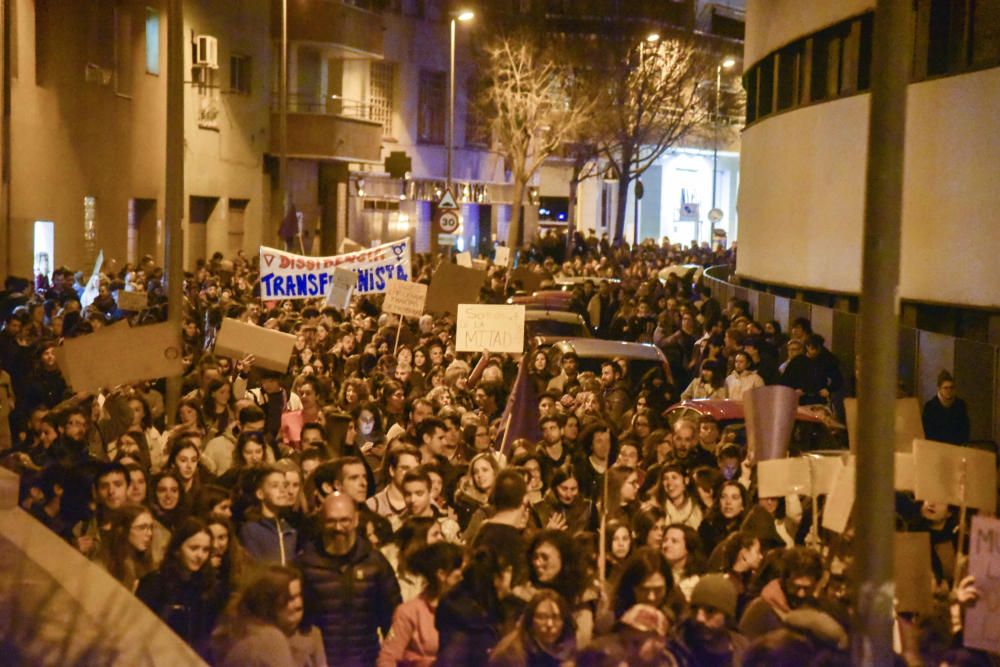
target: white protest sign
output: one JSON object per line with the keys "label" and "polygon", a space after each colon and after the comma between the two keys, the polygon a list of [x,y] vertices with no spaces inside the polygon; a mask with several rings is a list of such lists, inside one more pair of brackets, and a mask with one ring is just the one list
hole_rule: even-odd
{"label": "white protest sign", "polygon": [[456,261],[459,266],[467,268],[473,268],[472,260],[470,252],[461,252],[456,255]]}
{"label": "white protest sign", "polygon": [[456,352],[481,352],[485,350],[495,353],[524,353],[524,335],[525,307],[521,305],[493,305],[459,304],[457,316]]}
{"label": "white protest sign", "polygon": [[972,520],[969,547],[969,574],[975,577],[975,585],[979,593],[979,599],[966,610],[964,632],[964,645],[970,648],[979,649],[994,653],[1000,653],[1000,623],[996,622],[1000,614],[1000,520],[977,515]]}
{"label": "white protest sign", "polygon": [[100,272],[104,259],[102,249],[97,257],[93,271],[89,279],[81,296],[81,307],[85,308],[93,302],[99,294]]}
{"label": "white protest sign", "polygon": [[841,465],[834,479],[823,513],[822,527],[842,534],[846,529],[853,506],[855,497],[855,480],[856,472],[855,463],[853,459]]}
{"label": "white protest sign", "polygon": [[299,255],[263,246],[260,246],[261,300],[288,299],[302,299],[320,297],[328,294],[333,276],[333,270],[337,267],[349,268],[358,275],[355,290],[358,294],[381,293],[385,291],[388,279],[409,280],[411,269],[411,250],[409,238],[405,238],[399,241],[378,246],[370,249],[328,257],[315,257]]}
{"label": "white protest sign", "polygon": [[792,494],[816,496],[829,494],[833,487],[834,481],[842,465],[840,458],[831,456],[813,456],[808,456],[765,460],[757,462],[758,490],[760,497],[781,497]]}
{"label": "white protest sign", "polygon": [[510,248],[505,246],[497,246],[495,249],[495,265],[506,267],[509,266],[510,260]]}
{"label": "white protest sign", "polygon": [[351,269],[336,267],[334,271],[331,287],[325,303],[329,306],[338,308],[341,310],[347,310],[357,281],[357,276]]}
{"label": "white protest sign", "polygon": [[418,318],[423,314],[426,301],[428,288],[426,284],[394,280],[389,280],[382,308],[382,312],[400,315],[405,317]]}

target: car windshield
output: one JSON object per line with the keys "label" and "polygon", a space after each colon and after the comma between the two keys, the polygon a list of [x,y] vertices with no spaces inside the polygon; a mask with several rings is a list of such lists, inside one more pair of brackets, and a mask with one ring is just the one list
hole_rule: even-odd
{"label": "car windshield", "polygon": [[525,321],[525,326],[526,336],[529,338],[537,336],[564,337],[586,337],[590,333],[578,322],[566,322],[540,319],[540,320]]}

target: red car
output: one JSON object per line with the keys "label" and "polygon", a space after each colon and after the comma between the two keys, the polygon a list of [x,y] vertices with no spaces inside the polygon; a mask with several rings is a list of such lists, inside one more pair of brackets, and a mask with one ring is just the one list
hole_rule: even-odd
{"label": "red car", "polygon": [[[829,450],[842,450],[848,448],[847,432],[844,426],[835,420],[824,406],[799,406],[789,451],[792,455]],[[666,418],[671,427],[677,420],[684,419],[696,423],[702,415],[711,415],[717,420],[723,432],[734,432],[736,442],[746,444],[743,401],[728,399],[697,399],[683,401],[669,408],[666,413]]]}

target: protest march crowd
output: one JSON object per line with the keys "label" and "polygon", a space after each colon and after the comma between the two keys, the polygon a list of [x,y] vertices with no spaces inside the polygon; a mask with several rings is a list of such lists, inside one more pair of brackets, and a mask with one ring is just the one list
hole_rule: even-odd
{"label": "protest march crowd", "polygon": [[[554,235],[525,246],[518,259],[546,286],[569,277],[567,304],[597,338],[650,344],[662,350],[669,365],[638,376],[629,359],[611,357],[589,367],[575,354],[526,339],[523,375],[533,405],[517,413],[508,403],[522,367],[519,354],[455,352],[456,317],[438,312],[404,320],[381,311],[381,293],[356,294],[344,310],[320,298],[262,300],[259,259],[212,257],[184,276],[183,386],[176,414],[166,414],[163,379],[109,387],[70,387],[57,362],[57,346],[127,318],[133,327],[166,319],[164,273],[148,256],[135,265],[105,262],[89,304],[81,305],[87,278],[64,267],[33,282],[8,277],[0,297],[0,443],[3,465],[21,475],[21,506],[137,596],[210,664],[294,666],[347,665],[846,665],[854,603],[852,533],[817,529],[816,504],[808,493],[762,498],[744,430],[712,417],[668,419],[667,411],[680,401],[739,400],[759,386],[787,385],[836,424],[843,423],[843,398],[853,395],[855,369],[844,369],[806,319],[795,320],[786,334],[777,321],[757,322],[746,300],[714,300],[693,272],[663,271],[673,265],[731,263],[733,251],[650,243],[631,249],[580,236],[570,253]],[[997,655],[963,646],[963,620],[980,593],[961,561],[968,550],[957,503],[920,502],[900,491],[896,503],[897,531],[930,533],[925,580],[932,584],[933,606],[919,613],[897,608],[894,633],[899,665],[997,665]],[[254,355],[216,355],[214,345],[225,318],[296,336],[287,372],[262,368]],[[942,372],[937,396],[924,406],[923,427],[929,439],[965,445],[970,423],[951,377]],[[487,262],[478,301],[502,305],[523,286],[504,267]],[[428,283],[447,255],[413,255],[410,280]],[[508,437],[515,414],[532,414],[538,438]],[[139,313],[119,309],[117,294],[146,293],[148,306]]]}

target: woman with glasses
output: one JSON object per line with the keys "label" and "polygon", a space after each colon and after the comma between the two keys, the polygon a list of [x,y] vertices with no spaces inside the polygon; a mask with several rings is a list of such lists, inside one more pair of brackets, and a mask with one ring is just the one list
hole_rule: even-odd
{"label": "woman with glasses", "polygon": [[140,578],[155,569],[156,565],[152,548],[155,526],[155,521],[150,510],[138,505],[125,505],[111,515],[111,528],[101,543],[96,561],[113,577],[132,592],[136,590]]}

